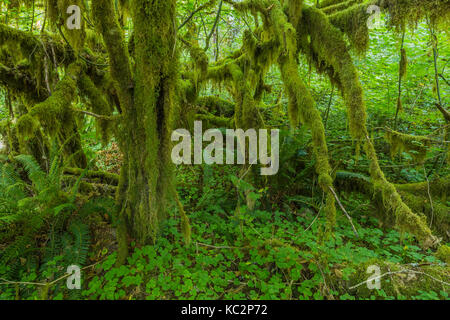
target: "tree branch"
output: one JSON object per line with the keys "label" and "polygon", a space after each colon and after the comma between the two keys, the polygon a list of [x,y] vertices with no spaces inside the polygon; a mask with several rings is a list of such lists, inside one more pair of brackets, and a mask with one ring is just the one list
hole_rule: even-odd
{"label": "tree branch", "polygon": [[116,13],[113,4],[111,0],[97,0],[92,2],[92,13],[96,23],[98,31],[101,33],[107,49],[110,62],[110,70],[113,80],[115,80],[117,85],[122,109],[131,109],[133,104],[133,87],[134,87],[129,55],[124,37],[123,32],[117,19]]}

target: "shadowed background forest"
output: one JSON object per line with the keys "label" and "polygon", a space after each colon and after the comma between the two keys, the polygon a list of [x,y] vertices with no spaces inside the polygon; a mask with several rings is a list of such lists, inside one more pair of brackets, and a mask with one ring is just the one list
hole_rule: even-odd
{"label": "shadowed background forest", "polygon": [[[448,299],[450,276],[450,202],[446,196],[450,189],[449,27],[450,0],[92,0],[0,0],[0,299],[431,299]],[[171,132],[181,127],[193,132],[194,121],[202,121],[204,129],[280,129],[279,172],[273,176],[260,176],[259,165],[173,165]],[[81,289],[67,289],[68,266],[81,267]],[[380,272],[379,287],[374,289],[365,283],[374,265]]]}

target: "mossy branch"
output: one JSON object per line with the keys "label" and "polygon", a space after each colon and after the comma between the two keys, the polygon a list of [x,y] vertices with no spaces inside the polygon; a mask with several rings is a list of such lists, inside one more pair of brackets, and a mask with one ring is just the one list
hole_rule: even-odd
{"label": "mossy branch", "polygon": [[370,171],[375,190],[381,194],[385,208],[395,217],[397,227],[416,235],[425,247],[434,245],[436,240],[432,235],[431,231],[424,220],[416,214],[403,202],[394,185],[388,182],[379,165],[375,149],[367,131],[366,122],[367,115],[363,93],[358,74],[348,50],[342,33],[330,23],[325,14],[310,6],[304,10],[300,28],[306,28],[311,38],[311,46],[320,61],[332,67],[339,81],[339,86],[348,109],[350,132],[353,138],[364,143],[364,148],[370,163]]}
{"label": "mossy branch", "polygon": [[128,111],[133,107],[133,90],[134,84],[132,75],[129,55],[123,33],[117,18],[116,12],[112,0],[97,0],[92,2],[92,12],[98,31],[102,34],[108,53],[110,64],[110,69],[111,75],[117,86],[122,109]]}
{"label": "mossy branch", "polygon": [[25,95],[28,100],[35,103],[40,102],[44,100],[48,97],[48,92],[41,87],[38,87],[36,82],[32,76],[28,73],[22,70],[15,68],[10,68],[0,63],[0,85],[9,89],[13,93],[17,95]]}
{"label": "mossy branch", "polygon": [[112,185],[117,186],[119,182],[119,176],[115,174],[107,172],[99,171],[86,170],[78,168],[65,167],[64,172],[66,174],[72,175],[79,176],[83,175],[86,178],[97,178],[101,181],[108,184]]}

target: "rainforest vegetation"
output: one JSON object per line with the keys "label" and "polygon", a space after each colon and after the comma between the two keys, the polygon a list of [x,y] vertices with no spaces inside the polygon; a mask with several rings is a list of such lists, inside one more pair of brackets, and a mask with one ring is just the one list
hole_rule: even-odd
{"label": "rainforest vegetation", "polygon": [[[449,47],[450,0],[0,0],[0,299],[124,299],[307,299],[357,300],[362,299],[448,299],[450,282],[450,166]],[[260,164],[174,164],[171,158],[173,131],[182,127],[192,133],[195,121],[202,121],[203,129],[279,130],[279,172],[271,176],[260,175]],[[80,267],[81,288],[69,288],[69,266]]]}

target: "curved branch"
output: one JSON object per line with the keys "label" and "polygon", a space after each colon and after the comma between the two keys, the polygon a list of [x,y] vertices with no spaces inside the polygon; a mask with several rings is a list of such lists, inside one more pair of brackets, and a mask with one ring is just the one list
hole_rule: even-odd
{"label": "curved branch", "polygon": [[398,227],[417,236],[425,248],[434,245],[436,240],[431,231],[424,220],[413,212],[402,200],[394,185],[388,182],[380,167],[374,146],[369,136],[366,125],[366,108],[362,89],[357,70],[349,53],[341,32],[331,25],[325,14],[316,8],[311,7],[304,10],[300,28],[304,28],[309,34],[311,39],[310,45],[319,60],[332,67],[340,83],[340,89],[348,109],[350,128],[350,132],[353,138],[364,143],[364,148],[367,156],[370,161],[370,171],[375,189],[382,194],[383,203],[388,212],[393,213]]}
{"label": "curved branch", "polygon": [[132,75],[129,55],[124,37],[123,32],[117,19],[116,13],[113,5],[112,0],[97,0],[92,2],[92,13],[96,23],[98,31],[102,34],[108,53],[110,64],[110,72],[117,85],[122,109],[127,110],[132,109],[133,99],[132,91],[134,86]]}
{"label": "curved branch", "polygon": [[191,13],[178,28],[178,30],[182,29],[194,16],[196,14],[201,11],[210,7],[216,3],[218,1],[216,0],[211,0],[206,3],[200,6],[196,9],[193,11]]}

